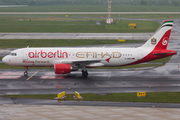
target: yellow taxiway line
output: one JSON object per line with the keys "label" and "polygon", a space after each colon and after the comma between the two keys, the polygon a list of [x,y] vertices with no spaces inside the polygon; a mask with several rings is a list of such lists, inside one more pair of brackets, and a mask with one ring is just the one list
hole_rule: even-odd
{"label": "yellow taxiway line", "polygon": [[33,74],[33,75],[26,79],[29,80],[30,79],[40,71],[37,71],[37,72]]}

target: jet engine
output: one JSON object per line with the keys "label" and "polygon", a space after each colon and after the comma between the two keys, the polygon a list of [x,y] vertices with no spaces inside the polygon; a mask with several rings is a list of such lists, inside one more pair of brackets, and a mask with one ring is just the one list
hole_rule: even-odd
{"label": "jet engine", "polygon": [[70,64],[56,64],[54,65],[55,73],[58,74],[67,74],[71,72],[72,71],[76,71],[79,69],[77,68],[72,67],[72,65]]}

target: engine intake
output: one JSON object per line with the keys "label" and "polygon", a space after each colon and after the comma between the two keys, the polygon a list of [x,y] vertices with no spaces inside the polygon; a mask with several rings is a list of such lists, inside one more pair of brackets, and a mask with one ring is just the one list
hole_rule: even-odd
{"label": "engine intake", "polygon": [[72,69],[71,64],[56,64],[54,65],[55,73],[58,74],[66,74],[70,73]]}

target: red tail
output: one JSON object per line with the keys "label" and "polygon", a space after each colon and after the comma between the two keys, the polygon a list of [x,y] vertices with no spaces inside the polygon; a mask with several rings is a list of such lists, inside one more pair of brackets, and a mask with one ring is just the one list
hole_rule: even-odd
{"label": "red tail", "polygon": [[169,38],[171,33],[171,29],[167,31],[160,40],[154,49],[159,50],[157,49],[166,50],[167,49],[168,41],[169,43]]}

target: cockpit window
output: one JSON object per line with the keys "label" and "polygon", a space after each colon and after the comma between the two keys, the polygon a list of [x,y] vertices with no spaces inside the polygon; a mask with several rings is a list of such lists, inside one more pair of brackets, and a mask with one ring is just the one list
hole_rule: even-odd
{"label": "cockpit window", "polygon": [[11,56],[17,56],[17,53],[10,53]]}

